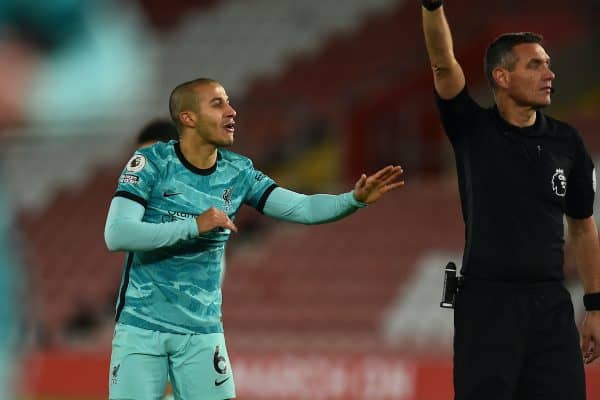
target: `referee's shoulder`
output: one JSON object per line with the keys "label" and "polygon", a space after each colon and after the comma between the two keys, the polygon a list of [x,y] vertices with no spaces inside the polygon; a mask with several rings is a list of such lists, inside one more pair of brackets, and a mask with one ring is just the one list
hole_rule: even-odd
{"label": "referee's shoulder", "polygon": [[580,132],[572,125],[562,120],[544,114],[546,124],[546,128],[549,132],[555,136],[566,139],[573,140],[580,140],[581,136]]}

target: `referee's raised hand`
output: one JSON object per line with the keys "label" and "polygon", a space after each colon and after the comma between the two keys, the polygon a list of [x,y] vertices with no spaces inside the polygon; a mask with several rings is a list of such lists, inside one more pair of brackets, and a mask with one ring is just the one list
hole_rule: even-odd
{"label": "referee's raised hand", "polygon": [[403,174],[403,169],[399,166],[394,166],[390,165],[369,176],[363,174],[355,184],[354,193],[355,199],[366,204],[370,204],[375,202],[381,198],[386,193],[404,185],[404,180],[400,181],[396,180]]}

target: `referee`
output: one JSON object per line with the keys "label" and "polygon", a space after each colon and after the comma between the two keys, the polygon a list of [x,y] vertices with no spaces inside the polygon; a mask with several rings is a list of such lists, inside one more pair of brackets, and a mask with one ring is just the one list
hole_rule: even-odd
{"label": "referee", "polygon": [[[552,85],[555,75],[550,68],[550,58],[541,44],[542,37],[533,33],[510,33],[499,36],[487,49],[485,57],[485,72],[493,91],[496,105],[489,109],[482,108],[469,96],[463,71],[454,56],[451,33],[444,12],[441,0],[422,0],[422,17],[426,45],[433,71],[436,98],[442,122],[455,154],[466,239],[462,268],[464,284],[456,296],[454,319],[454,385],[456,400],[554,400],[585,400],[584,360],[588,364],[600,356],[600,250],[596,225],[593,216],[595,177],[594,166],[577,131],[565,123],[544,115],[541,110],[551,103]],[[584,302],[587,312],[581,330],[581,345],[575,323],[570,295],[563,286],[563,218],[566,213],[568,233],[585,290]]]}

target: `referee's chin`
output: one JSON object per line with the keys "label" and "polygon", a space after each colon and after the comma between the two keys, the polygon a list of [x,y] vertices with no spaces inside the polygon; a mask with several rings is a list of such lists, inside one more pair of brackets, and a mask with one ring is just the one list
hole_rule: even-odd
{"label": "referee's chin", "polygon": [[541,102],[537,102],[532,104],[531,107],[535,110],[540,110],[545,108],[551,105],[552,102],[550,96],[548,96],[548,97],[545,101]]}

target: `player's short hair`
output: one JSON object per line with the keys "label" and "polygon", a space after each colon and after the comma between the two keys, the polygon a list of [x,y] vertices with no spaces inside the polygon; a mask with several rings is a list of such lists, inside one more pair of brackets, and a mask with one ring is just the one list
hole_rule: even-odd
{"label": "player's short hair", "polygon": [[136,138],[136,143],[139,145],[149,142],[156,142],[158,141],[167,142],[171,140],[178,140],[179,136],[177,129],[171,121],[167,119],[157,119],[152,121],[143,127]]}
{"label": "player's short hair", "polygon": [[484,71],[487,79],[492,88],[495,89],[497,85],[493,77],[492,71],[498,67],[504,68],[510,71],[513,70],[517,60],[515,55],[512,50],[517,45],[525,43],[536,43],[540,44],[544,41],[542,35],[530,32],[515,32],[500,35],[490,44],[486,50],[484,61]]}
{"label": "player's short hair", "polygon": [[179,118],[179,113],[187,109],[195,108],[198,104],[198,100],[197,93],[193,90],[198,86],[208,84],[221,84],[217,81],[209,78],[200,78],[182,83],[176,86],[171,92],[169,100],[169,110],[172,121],[179,132],[181,132],[182,127]]}

